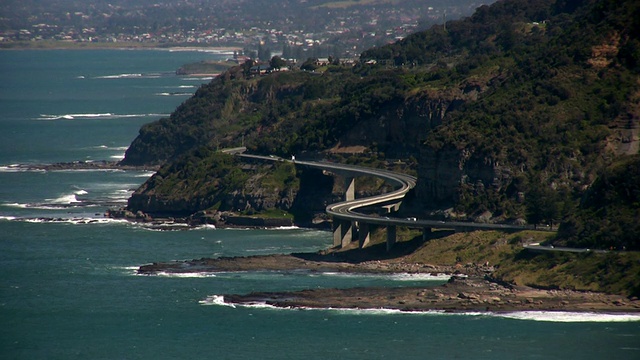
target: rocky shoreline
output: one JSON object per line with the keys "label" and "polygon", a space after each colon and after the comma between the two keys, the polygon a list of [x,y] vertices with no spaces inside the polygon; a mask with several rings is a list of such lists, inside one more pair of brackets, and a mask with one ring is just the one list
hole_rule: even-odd
{"label": "rocky shoreline", "polygon": [[547,311],[613,313],[640,313],[640,303],[639,299],[599,293],[549,289],[545,290],[501,283],[491,277],[491,267],[475,265],[462,268],[424,264],[406,263],[399,259],[366,261],[354,261],[329,252],[210,259],[206,258],[179,262],[157,263],[141,266],[137,274],[152,275],[163,273],[203,273],[237,271],[281,271],[338,272],[366,274],[394,274],[398,273],[452,275],[448,282],[439,286],[386,288],[314,289],[291,292],[258,292],[247,294],[222,294],[225,303],[239,305],[265,304],[285,308],[333,308],[356,309],[384,309],[408,311],[486,312]]}
{"label": "rocky shoreline", "polygon": [[128,170],[151,171],[157,171],[159,166],[138,166],[122,165],[116,161],[97,160],[95,161],[82,161],[64,162],[48,164],[22,164],[9,166],[11,169],[16,170],[31,171],[35,170],[48,171],[77,170]]}

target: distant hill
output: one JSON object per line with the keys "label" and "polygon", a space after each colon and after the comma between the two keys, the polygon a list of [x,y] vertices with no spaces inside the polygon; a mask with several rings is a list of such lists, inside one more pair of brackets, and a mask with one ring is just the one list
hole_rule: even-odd
{"label": "distant hill", "polygon": [[[480,221],[561,225],[563,240],[570,242],[585,231],[568,231],[567,223],[577,230],[591,216],[604,216],[588,210],[607,202],[611,214],[626,214],[618,218],[623,222],[638,219],[636,203],[608,203],[608,199],[591,195],[609,169],[620,169],[615,165],[638,153],[640,110],[640,4],[635,1],[507,0],[479,8],[473,16],[409,36],[399,42],[365,51],[356,66],[328,64],[312,72],[300,70],[253,77],[247,66],[234,67],[201,88],[168,118],[144,126],[127,152],[123,164],[166,164],[165,169],[178,166],[174,163],[198,160],[189,153],[201,147],[212,149],[246,145],[250,151],[264,154],[329,156],[339,161],[368,162],[380,166],[403,159],[419,177],[415,197],[403,210],[421,216]],[[594,247],[609,247],[603,232],[589,231]],[[638,227],[628,226],[634,237],[639,240]],[[627,248],[638,248],[637,241],[626,244]],[[154,191],[155,198],[163,198],[162,192]],[[183,172],[184,177],[197,176]]]}

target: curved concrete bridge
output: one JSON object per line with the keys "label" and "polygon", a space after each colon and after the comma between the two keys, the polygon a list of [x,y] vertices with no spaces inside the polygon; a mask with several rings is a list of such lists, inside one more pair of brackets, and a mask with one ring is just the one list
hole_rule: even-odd
{"label": "curved concrete bridge", "polygon": [[[300,161],[290,160],[278,157],[243,154],[235,151],[235,154],[242,157],[270,161],[283,161],[295,163],[296,165],[317,168],[340,175],[346,179],[346,186],[345,201],[328,205],[325,210],[333,218],[333,230],[334,246],[345,247],[357,238],[360,247],[366,246],[370,240],[370,226],[384,226],[387,230],[387,251],[396,243],[396,226],[402,226],[422,229],[425,234],[435,228],[452,229],[456,231],[487,230],[507,230],[516,231],[534,228],[530,226],[460,222],[448,222],[433,220],[421,220],[413,218],[401,218],[368,214],[357,212],[358,209],[371,206],[382,206],[390,213],[397,211],[406,194],[415,187],[417,179],[412,176],[380,169],[326,162]],[[379,177],[396,188],[391,192],[364,198],[355,199],[355,183],[353,179],[358,176],[368,176]]]}

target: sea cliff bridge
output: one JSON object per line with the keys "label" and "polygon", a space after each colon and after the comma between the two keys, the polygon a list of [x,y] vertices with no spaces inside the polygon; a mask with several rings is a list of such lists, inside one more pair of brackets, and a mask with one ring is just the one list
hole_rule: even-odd
{"label": "sea cliff bridge", "polygon": [[[291,160],[273,156],[267,156],[244,154],[244,148],[224,150],[240,157],[268,161],[284,161],[293,163],[297,166],[303,166],[320,169],[341,176],[346,179],[345,190],[345,201],[328,205],[325,210],[333,219],[333,246],[345,247],[357,240],[360,248],[367,246],[370,241],[372,226],[385,227],[387,232],[386,246],[388,252],[396,242],[396,232],[397,226],[422,229],[424,237],[434,229],[451,229],[455,231],[490,230],[500,230],[517,231],[533,228],[529,226],[502,224],[493,224],[466,222],[448,222],[433,220],[424,220],[413,218],[399,218],[391,215],[398,210],[406,194],[415,187],[417,179],[412,176],[380,169],[326,162]],[[377,177],[394,186],[394,191],[369,197],[355,199],[355,178],[359,176],[366,176]],[[383,207],[389,216],[381,216],[377,214],[366,214],[357,210],[371,206]]]}

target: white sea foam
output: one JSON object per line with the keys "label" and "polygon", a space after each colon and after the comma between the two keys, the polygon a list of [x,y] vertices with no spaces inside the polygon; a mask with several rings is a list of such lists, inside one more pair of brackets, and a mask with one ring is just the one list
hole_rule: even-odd
{"label": "white sea foam", "polygon": [[46,172],[46,170],[42,169],[38,169],[32,168],[28,165],[18,164],[10,164],[12,165],[8,165],[0,166],[0,172]]}
{"label": "white sea foam", "polygon": [[138,270],[140,266],[117,266],[113,268],[120,269],[131,271],[136,271]]}
{"label": "white sea foam", "polygon": [[448,281],[451,277],[451,275],[445,274],[428,274],[422,273],[418,274],[414,273],[402,273],[388,276],[395,281]]}
{"label": "white sea foam", "polygon": [[21,221],[32,223],[40,223],[44,224],[49,223],[63,223],[75,225],[101,224],[122,223],[127,223],[127,220],[106,218],[82,217],[75,217],[71,218],[18,218],[14,220]]}
{"label": "white sea foam", "polygon": [[0,220],[3,220],[12,221],[16,219],[16,217],[12,216],[0,216]]}
{"label": "white sea foam", "polygon": [[213,305],[226,306],[234,308],[237,307],[233,304],[227,303],[224,301],[224,297],[220,295],[211,295],[213,296],[208,296],[206,299],[199,301],[200,304],[205,305]]}
{"label": "white sea foam", "polygon": [[212,77],[186,77],[181,80],[188,81],[198,81],[211,80],[214,78]]}
{"label": "white sea foam", "polygon": [[[26,209],[49,210],[59,210],[62,208],[76,207],[84,205],[81,201],[73,202],[68,202],[67,199],[62,199],[63,197],[53,200],[59,200],[59,202],[55,203],[49,200],[49,202],[45,203],[5,203],[1,205],[3,206],[17,208]],[[95,206],[93,205],[86,205],[89,206]],[[70,196],[68,200],[71,200]]]}
{"label": "white sea foam", "polygon": [[421,274],[413,273],[375,274],[359,273],[328,272],[322,272],[321,275],[326,276],[350,278],[381,278],[388,279],[394,281],[445,281],[449,280],[452,276],[445,274],[439,274],[419,273]]}
{"label": "white sea foam", "polygon": [[158,271],[157,276],[165,277],[178,278],[207,278],[216,277],[216,274],[209,272],[187,273],[179,273],[163,272],[159,272]]}
{"label": "white sea foam", "polygon": [[29,208],[33,206],[32,204],[18,203],[6,203],[2,205],[4,206],[18,208]]}
{"label": "white sea foam", "polygon": [[163,92],[161,93],[156,93],[153,95],[160,96],[190,96],[194,94],[190,93],[186,93],[170,92]]}
{"label": "white sea foam", "polygon": [[115,201],[125,200],[125,201],[129,198],[133,191],[131,190],[116,190],[108,195],[108,198]]}
{"label": "white sea foam", "polygon": [[92,148],[110,150],[122,151],[126,151],[128,148],[128,146],[122,146],[112,147],[105,145],[99,145]]}
{"label": "white sea foam", "polygon": [[119,154],[110,156],[111,159],[118,159],[120,160],[125,158],[125,153],[123,153]]}
{"label": "white sea foam", "polygon": [[149,172],[144,172],[140,174],[135,175],[134,177],[142,177],[147,178],[152,176],[156,173],[155,172],[147,171]]}
{"label": "white sea foam", "polygon": [[46,199],[47,203],[50,204],[62,204],[67,205],[81,203],[81,201],[76,198],[76,194],[66,194],[68,195],[63,195],[57,198],[53,199]]}
{"label": "white sea foam", "polygon": [[81,189],[79,190],[78,190],[74,193],[77,195],[85,195],[89,193],[85,190]]}
{"label": "white sea foam", "polygon": [[520,320],[555,322],[633,322],[640,321],[640,314],[636,313],[604,313],[582,312],[567,312],[545,311],[521,311],[523,312],[500,313],[493,314],[494,316]]}
{"label": "white sea foam", "polygon": [[80,113],[76,114],[65,114],[61,115],[41,114],[39,120],[52,120],[65,119],[70,120],[82,118],[99,118],[112,117],[115,115],[111,113]]}
{"label": "white sea foam", "polygon": [[268,230],[296,230],[300,229],[299,227],[295,226],[282,226],[278,227],[270,228],[265,228]]}
{"label": "white sea foam", "polygon": [[182,223],[166,222],[168,223],[135,223],[133,224],[143,230],[154,231],[158,231],[158,232],[174,230],[185,230],[190,228],[190,224]]}
{"label": "white sea foam", "polygon": [[92,168],[88,169],[56,169],[48,170],[52,172],[64,173],[85,172],[123,172],[126,170],[119,169],[99,168]]}
{"label": "white sea foam", "polygon": [[137,271],[139,268],[139,266],[113,266],[112,269],[120,270],[124,272],[129,275],[138,275]]}
{"label": "white sea foam", "polygon": [[98,79],[114,79],[133,78],[139,78],[143,77],[143,74],[139,73],[126,73],[122,74],[108,75],[102,76],[98,76],[94,78]]}
{"label": "white sea foam", "polygon": [[207,305],[220,305],[236,307],[261,308],[279,310],[290,310],[327,311],[348,314],[377,315],[415,315],[438,316],[488,316],[530,321],[569,322],[633,322],[640,321],[640,314],[634,313],[622,313],[618,314],[608,313],[555,312],[543,311],[530,311],[506,313],[476,312],[452,312],[441,310],[411,311],[407,311],[396,309],[372,308],[357,309],[349,308],[321,308],[299,307],[278,307],[262,302],[236,303],[225,303],[222,295],[212,295],[201,301],[200,304]]}
{"label": "white sea foam", "polygon": [[229,303],[224,301],[224,296],[220,295],[212,295],[198,302],[204,305],[214,305],[229,306],[234,308],[238,307],[264,309],[279,310],[295,310],[318,311],[328,311],[340,313],[378,315],[403,314],[440,314],[444,313],[443,311],[433,310],[420,312],[410,311],[403,311],[395,309],[382,309],[372,308],[368,309],[338,308],[320,308],[287,306],[287,307],[276,306],[266,303],[266,301],[257,301],[242,303]]}
{"label": "white sea foam", "polygon": [[168,116],[165,114],[125,114],[103,113],[77,113],[75,114],[40,114],[40,117],[36,120],[76,120],[99,119],[113,119],[130,118],[151,117]]}

